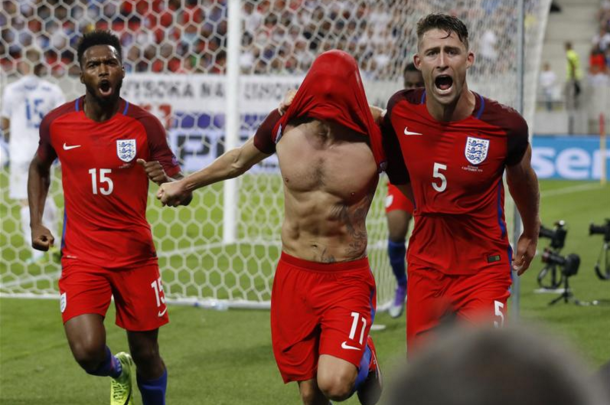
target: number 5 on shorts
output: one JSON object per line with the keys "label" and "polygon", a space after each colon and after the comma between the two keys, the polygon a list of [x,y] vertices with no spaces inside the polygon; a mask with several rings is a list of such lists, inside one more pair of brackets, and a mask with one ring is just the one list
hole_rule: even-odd
{"label": "number 5 on shorts", "polygon": [[499,321],[497,320],[494,321],[494,327],[498,328],[503,327],[504,321],[504,314],[502,310],[504,309],[504,305],[502,302],[498,301],[494,301],[494,304],[495,316],[499,318]]}

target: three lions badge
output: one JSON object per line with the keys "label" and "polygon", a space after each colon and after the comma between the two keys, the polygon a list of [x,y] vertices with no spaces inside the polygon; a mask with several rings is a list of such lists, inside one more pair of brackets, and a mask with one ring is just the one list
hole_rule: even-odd
{"label": "three lions badge", "polygon": [[477,138],[472,137],[468,137],[467,140],[465,150],[465,156],[469,163],[476,166],[482,163],[486,159],[488,152],[490,141],[488,140]]}
{"label": "three lions badge", "polygon": [[135,158],[136,154],[136,139],[128,139],[126,140],[117,140],[117,154],[120,160],[127,163],[131,162]]}

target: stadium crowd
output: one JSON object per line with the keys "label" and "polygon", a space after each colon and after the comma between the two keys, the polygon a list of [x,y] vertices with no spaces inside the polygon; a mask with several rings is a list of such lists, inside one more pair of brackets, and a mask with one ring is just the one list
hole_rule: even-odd
{"label": "stadium crowd", "polygon": [[598,79],[608,82],[608,76],[610,73],[610,1],[606,0],[601,3],[599,13],[598,11],[599,31],[592,39],[592,46],[589,57],[589,73],[592,80],[601,75]]}
{"label": "stadium crowd", "polygon": [[[25,48],[33,46],[42,50],[48,70],[56,77],[80,74],[75,59],[76,40],[82,33],[97,29],[109,29],[118,34],[124,49],[125,67],[128,72],[158,72],[223,74],[226,66],[227,0],[128,0],[120,2],[105,0],[24,0],[19,2],[3,0],[0,15],[1,38],[0,49],[0,67],[9,75],[17,74],[16,66]],[[396,3],[389,8],[382,2],[335,0],[251,0],[242,2],[242,48],[240,64],[243,74],[299,74],[307,71],[316,55],[330,49],[346,50],[355,57],[365,78],[380,79],[400,77],[406,60],[415,52],[407,46],[414,43],[414,32],[399,28],[416,25],[413,15],[422,14],[416,9],[430,6],[422,3]],[[454,14],[460,18],[481,21],[498,21],[483,27],[471,27],[484,32],[479,42],[472,45],[481,55],[480,71],[506,72],[515,55],[510,55],[512,36],[502,35],[510,23],[504,18],[495,17],[507,12],[500,0],[489,0],[483,8],[468,9],[463,1],[455,1]]]}

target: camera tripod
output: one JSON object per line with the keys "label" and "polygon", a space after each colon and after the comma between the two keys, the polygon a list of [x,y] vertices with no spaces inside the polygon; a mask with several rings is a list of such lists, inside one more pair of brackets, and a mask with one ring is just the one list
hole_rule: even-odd
{"label": "camera tripod", "polygon": [[[558,275],[558,269],[556,264],[552,263],[547,263],[541,270],[538,275],[537,278],[538,283],[541,288],[542,289],[551,291],[559,288],[565,277],[560,271]],[[544,284],[543,280],[550,272],[551,280],[549,284]]]}
{"label": "camera tripod", "polygon": [[562,300],[567,304],[571,299],[575,305],[582,306],[594,306],[607,304],[608,302],[604,300],[582,301],[574,298],[574,296],[571,291],[569,285],[569,276],[563,275],[563,279],[564,285],[562,294],[556,298],[550,301],[548,305],[553,305]]}
{"label": "camera tripod", "polygon": [[569,277],[565,275],[563,275],[563,279],[564,285],[562,294],[556,298],[551,301],[548,305],[553,305],[562,300],[563,299],[565,303],[568,303],[570,299],[574,299],[574,302],[575,304],[579,305],[580,301],[576,300],[575,300],[571,291],[569,287]]}
{"label": "camera tripod", "polygon": [[[610,280],[610,263],[609,259],[610,245],[610,241],[604,241],[604,243],[596,264],[595,265],[594,269],[599,279],[605,281]],[[605,272],[602,271],[602,268],[605,268]]]}

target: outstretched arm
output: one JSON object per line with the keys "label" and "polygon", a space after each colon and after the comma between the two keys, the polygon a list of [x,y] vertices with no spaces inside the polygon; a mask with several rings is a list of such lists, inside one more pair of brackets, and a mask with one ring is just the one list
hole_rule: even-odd
{"label": "outstretched arm", "polygon": [[42,220],[45,203],[50,185],[51,180],[50,169],[52,161],[42,160],[37,153],[29,166],[28,187],[28,197],[30,212],[30,224],[32,236],[32,247],[37,250],[46,251],[54,244],[54,238],[50,230],[43,226]]}
{"label": "outstretched arm", "polygon": [[[155,183],[160,186],[164,183],[174,182],[184,178],[184,175],[181,171],[172,177],[168,176],[165,171],[162,165],[159,161],[146,161],[143,159],[137,159],[137,163],[142,166],[146,173],[149,179]],[[192,194],[191,194],[180,201],[179,205],[189,205],[192,199]]]}
{"label": "outstretched arm", "polygon": [[157,198],[165,205],[172,206],[176,206],[182,203],[196,189],[218,182],[228,179],[237,177],[244,173],[257,163],[270,155],[260,151],[254,144],[254,138],[250,138],[247,142],[240,147],[229,151],[218,158],[211,164],[205,168],[186,177],[177,181],[162,184],[157,194]]}
{"label": "outstretched arm", "polygon": [[519,163],[511,166],[507,166],[506,175],[509,191],[517,207],[523,223],[523,232],[519,238],[513,263],[513,268],[520,276],[528,269],[535,254],[539,235],[540,224],[539,211],[539,205],[540,197],[537,177],[531,165],[531,146],[528,146],[527,150]]}

